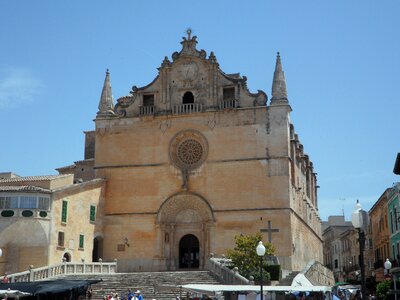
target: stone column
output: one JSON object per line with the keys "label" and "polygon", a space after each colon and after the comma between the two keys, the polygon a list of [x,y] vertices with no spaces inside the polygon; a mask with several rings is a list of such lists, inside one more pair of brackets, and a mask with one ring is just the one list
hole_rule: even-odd
{"label": "stone column", "polygon": [[200,245],[199,254],[200,266],[199,264],[200,269],[204,269],[206,253],[206,244],[205,240],[206,234],[205,232],[206,228],[204,221],[201,225],[201,241]]}
{"label": "stone column", "polygon": [[[169,262],[170,268],[171,270],[175,270],[177,269],[175,255],[175,244],[176,246],[175,239],[175,224],[171,224],[170,237],[170,253]],[[179,256],[179,253],[178,254]]]}

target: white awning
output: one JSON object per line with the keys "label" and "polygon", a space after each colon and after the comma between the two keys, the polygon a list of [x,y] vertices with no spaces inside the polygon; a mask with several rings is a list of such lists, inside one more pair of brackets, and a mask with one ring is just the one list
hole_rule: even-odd
{"label": "white awning", "polygon": [[14,297],[13,298],[18,296],[19,298],[27,296],[29,296],[32,294],[23,292],[16,290],[12,290],[8,289],[6,290],[0,290],[0,296],[2,297],[6,296],[10,297]]}
{"label": "white awning", "polygon": [[[260,286],[256,285],[221,285],[199,284],[188,284],[182,286],[182,288],[195,292],[199,293],[232,291],[233,292],[260,292]],[[332,287],[328,286],[295,286],[297,287],[289,286],[263,286],[263,291],[266,292],[331,292]]]}

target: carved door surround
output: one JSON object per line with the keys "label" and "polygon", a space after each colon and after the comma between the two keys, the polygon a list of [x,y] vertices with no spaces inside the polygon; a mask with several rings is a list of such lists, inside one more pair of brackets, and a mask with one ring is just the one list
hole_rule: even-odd
{"label": "carved door surround", "polygon": [[199,250],[200,254],[199,261],[199,268],[204,269],[205,260],[210,252],[210,241],[211,231],[215,221],[212,209],[208,202],[202,197],[194,193],[184,192],[173,195],[164,201],[159,210],[157,216],[157,222],[159,230],[161,258],[165,261],[167,270],[175,270],[179,268],[179,243],[184,236],[190,234],[194,235],[199,241]]}

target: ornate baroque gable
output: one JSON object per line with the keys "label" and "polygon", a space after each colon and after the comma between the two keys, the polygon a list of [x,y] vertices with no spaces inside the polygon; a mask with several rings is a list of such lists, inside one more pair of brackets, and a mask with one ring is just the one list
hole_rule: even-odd
{"label": "ornate baroque gable", "polygon": [[246,85],[247,78],[238,74],[227,74],[220,70],[217,60],[213,52],[207,57],[206,50],[196,50],[197,40],[196,36],[191,37],[188,31],[188,36],[183,38],[181,51],[172,53],[172,63],[166,56],[158,69],[159,74],[151,83],[143,87],[133,86],[129,96],[122,97],[118,99],[114,109],[115,113],[121,117],[132,116],[160,115],[193,113],[246,107],[265,106],[267,101],[267,95],[261,90],[256,93],[250,93]]}

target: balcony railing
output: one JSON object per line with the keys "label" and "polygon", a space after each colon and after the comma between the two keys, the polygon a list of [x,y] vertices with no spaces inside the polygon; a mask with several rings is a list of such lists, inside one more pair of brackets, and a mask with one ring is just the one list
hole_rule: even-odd
{"label": "balcony railing", "polygon": [[173,106],[173,114],[187,114],[201,112],[202,110],[202,104],[198,103],[188,103],[190,104],[185,104],[177,105]]}
{"label": "balcony railing", "polygon": [[226,109],[230,109],[237,108],[237,102],[238,104],[237,100],[233,99],[232,100],[228,100],[220,101],[219,104],[219,109],[221,110]]}
{"label": "balcony railing", "polygon": [[148,106],[141,106],[139,107],[140,111],[139,110],[140,115],[154,115],[155,113],[155,107],[154,105]]}

